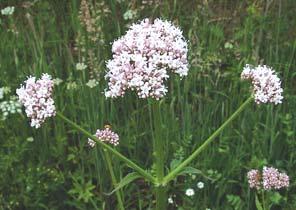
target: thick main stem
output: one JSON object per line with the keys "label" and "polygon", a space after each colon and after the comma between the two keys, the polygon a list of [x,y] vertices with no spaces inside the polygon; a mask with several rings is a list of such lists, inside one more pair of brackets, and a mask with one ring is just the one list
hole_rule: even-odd
{"label": "thick main stem", "polygon": [[162,135],[161,120],[161,113],[160,109],[159,104],[154,102],[152,105],[153,117],[153,125],[154,131],[153,133],[154,157],[156,169],[156,180],[158,184],[155,186],[156,208],[158,210],[165,210],[167,201],[166,194],[166,187],[158,183],[162,183],[164,175],[164,171],[165,153],[164,146],[165,140],[164,140]]}
{"label": "thick main stem", "polygon": [[139,166],[135,163],[108,145],[99,140],[99,139],[81,127],[69,119],[65,117],[62,113],[58,112],[57,111],[57,116],[61,118],[64,121],[71,125],[72,127],[81,132],[89,138],[93,140],[98,144],[111,153],[119,159],[126,163],[128,166],[132,168],[141,175],[149,181],[150,181],[153,183],[157,182],[156,181],[154,177]]}
{"label": "thick main stem", "polygon": [[[111,176],[112,183],[114,188],[116,188],[118,183],[117,182],[113,169],[110,156],[108,151],[105,149],[103,149],[105,154],[106,159],[108,168]],[[116,191],[116,195],[118,202],[118,206],[120,210],[125,210],[124,207],[123,202],[121,196],[120,190],[118,190]]]}
{"label": "thick main stem", "polygon": [[165,185],[170,181],[176,177],[184,168],[185,167],[199,155],[203,150],[207,148],[207,147],[224,129],[226,127],[244,110],[251,101],[253,101],[253,97],[251,96],[223,123],[204,143],[199,147],[186,159],[178,166],[173,170],[166,176],[164,178],[162,184]]}

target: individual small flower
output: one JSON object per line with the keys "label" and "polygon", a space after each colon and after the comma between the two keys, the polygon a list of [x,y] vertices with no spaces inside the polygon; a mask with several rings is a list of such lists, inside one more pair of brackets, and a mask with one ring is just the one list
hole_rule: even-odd
{"label": "individual small flower", "polygon": [[1,14],[4,15],[9,16],[13,14],[15,9],[15,7],[13,6],[9,6],[1,10]]}
{"label": "individual small flower", "polygon": [[88,139],[88,144],[90,147],[94,147],[96,144],[97,143],[93,140],[89,138]]}
{"label": "individual small flower", "polygon": [[188,72],[187,50],[187,43],[180,29],[172,25],[170,22],[159,19],[152,21],[148,19],[145,19],[139,23],[132,25],[124,36],[115,41],[112,46],[112,51],[113,55],[112,59],[108,61],[106,65],[108,70],[105,78],[108,82],[108,88],[105,92],[105,96],[113,98],[123,96],[128,89],[136,91],[139,98],[146,98],[151,97],[157,99],[164,97],[168,91],[165,82],[168,79],[171,72],[178,74],[182,77],[187,76]]}
{"label": "individual small flower", "polygon": [[260,172],[257,170],[253,170],[255,169],[251,170],[247,173],[247,176],[250,188],[253,188],[260,189],[261,182],[260,184],[261,177]]}
{"label": "individual small flower", "polygon": [[87,65],[83,63],[77,63],[76,66],[76,70],[81,71],[85,70],[87,67]]}
{"label": "individual small flower", "polygon": [[190,197],[193,196],[194,196],[195,192],[192,188],[190,188],[186,190],[185,194]]}
{"label": "individual small flower", "polygon": [[87,86],[91,88],[94,88],[95,87],[99,84],[97,80],[93,79],[91,79],[86,83],[86,87]]}
{"label": "individual small flower", "polygon": [[204,183],[203,182],[199,182],[198,181],[197,186],[199,189],[203,189],[204,187]]}
{"label": "individual small flower", "polygon": [[173,204],[174,202],[172,197],[169,197],[168,199],[168,203]]}
{"label": "individual small flower", "polygon": [[54,78],[53,81],[54,85],[58,86],[64,81],[62,79],[58,78]]}
{"label": "individual small flower", "polygon": [[251,65],[247,64],[244,68],[241,74],[241,78],[244,80],[251,80],[251,81],[253,85],[253,90],[255,101],[257,104],[266,103],[272,103],[277,104],[282,103],[283,95],[282,97],[283,90],[281,87],[281,81],[273,69],[265,65],[262,66],[260,65],[256,67],[252,67]]}
{"label": "individual small flower", "polygon": [[50,117],[55,116],[56,112],[53,97],[52,99],[53,87],[54,85],[50,75],[44,73],[40,79],[36,80],[36,77],[29,77],[20,88],[16,90],[16,92],[19,98],[20,103],[25,106],[25,111],[28,117],[31,118],[31,126],[36,128],[40,127],[42,123],[44,123],[46,119]]}
{"label": "individual small flower", "polygon": [[[99,129],[97,130],[95,135],[100,141],[111,144],[115,146],[117,146],[119,143],[119,138],[118,134],[112,131],[109,125],[106,125],[104,129],[102,130]],[[89,139],[88,138],[88,142],[90,145],[91,147],[91,144],[94,144],[95,146],[95,142],[93,140]]]}

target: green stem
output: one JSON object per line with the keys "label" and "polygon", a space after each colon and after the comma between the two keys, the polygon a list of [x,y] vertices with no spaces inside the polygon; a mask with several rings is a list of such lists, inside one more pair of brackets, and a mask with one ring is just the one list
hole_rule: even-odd
{"label": "green stem", "polygon": [[128,166],[132,168],[141,175],[149,181],[151,181],[153,184],[156,181],[154,177],[139,166],[135,163],[117,151],[108,145],[101,141],[96,137],[78,125],[69,119],[65,117],[62,113],[58,112],[57,111],[57,116],[72,126],[72,127],[81,132],[89,138],[93,140],[98,144],[111,153],[119,159],[126,163]]}
{"label": "green stem", "polygon": [[264,196],[265,193],[263,189],[261,193],[262,195],[262,202],[263,210],[266,210],[266,208],[265,195]]}
{"label": "green stem", "polygon": [[[108,151],[105,149],[103,149],[105,154],[106,159],[108,168],[110,172],[112,183],[114,188],[116,188],[118,183],[117,182],[113,169],[110,156]],[[116,196],[118,201],[118,205],[120,210],[125,210],[124,207],[123,202],[121,196],[120,190],[117,190],[116,192]]]}
{"label": "green stem", "polygon": [[192,161],[205,149],[207,148],[207,147],[224,129],[232,121],[244,110],[251,101],[253,101],[253,97],[251,96],[223,123],[204,143],[199,147],[185,160],[173,170],[166,176],[164,178],[162,184],[165,185],[170,181],[176,177],[180,171],[181,171]]}
{"label": "green stem", "polygon": [[154,158],[156,169],[156,179],[158,184],[155,186],[156,208],[158,210],[165,210],[166,208],[167,201],[166,194],[166,187],[158,183],[162,183],[164,176],[164,168],[165,150],[164,146],[165,140],[162,135],[161,120],[161,112],[159,103],[153,102],[152,106],[153,116],[153,120],[154,130],[153,134],[154,148]]}

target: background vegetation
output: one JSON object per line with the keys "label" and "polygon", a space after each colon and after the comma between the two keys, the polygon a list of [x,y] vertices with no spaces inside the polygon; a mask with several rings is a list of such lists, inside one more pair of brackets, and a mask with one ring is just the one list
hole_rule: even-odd
{"label": "background vegetation", "polygon": [[[106,100],[103,94],[106,84],[104,80],[105,63],[111,56],[110,43],[124,33],[130,24],[146,17],[152,18],[159,17],[170,20],[183,29],[184,35],[189,41],[190,74],[181,82],[177,76],[169,80],[170,93],[162,101],[162,128],[169,151],[167,155],[167,167],[172,168],[206,139],[249,95],[249,84],[240,81],[240,74],[245,63],[266,64],[275,68],[282,79],[285,99],[283,105],[251,106],[241,114],[239,118],[219,136],[207,151],[202,153],[191,166],[200,170],[199,174],[183,175],[169,185],[169,194],[175,202],[169,205],[171,209],[254,210],[254,192],[247,187],[246,172],[251,168],[259,168],[265,165],[276,167],[288,172],[292,181],[288,190],[270,193],[273,204],[271,209],[296,210],[295,172],[296,168],[295,114],[296,100],[295,60],[296,38],[295,0],[256,0],[252,1],[208,0],[154,0],[133,1],[121,0],[92,1],[86,0],[39,0],[31,1],[1,0],[0,7],[15,6],[15,13],[10,16],[1,15],[0,24],[0,87],[6,87],[4,96],[0,102],[12,100],[15,90],[28,75],[39,75],[46,72],[63,81],[55,87],[55,100],[58,108],[67,116],[93,133],[107,123],[121,136],[121,142],[117,149],[147,169],[153,171],[151,133],[147,101],[139,99],[133,94],[114,100]],[[85,137],[74,131],[57,118],[49,120],[46,125],[37,130],[31,128],[24,114],[11,113],[0,109],[0,203],[0,209],[116,209],[116,197],[105,193],[112,191],[110,176],[100,148],[90,149]],[[150,209],[154,205],[149,185],[140,179],[123,190],[126,209]],[[131,170],[114,158],[113,165],[118,179],[126,175]],[[194,188],[195,194],[192,198],[185,195],[186,188]],[[85,63],[88,67],[82,71],[76,70],[76,63]],[[205,185],[203,189],[196,187],[200,180]]]}

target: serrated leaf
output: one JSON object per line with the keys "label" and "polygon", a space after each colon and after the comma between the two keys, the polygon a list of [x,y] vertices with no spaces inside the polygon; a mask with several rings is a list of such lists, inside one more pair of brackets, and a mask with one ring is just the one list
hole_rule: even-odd
{"label": "serrated leaf", "polygon": [[142,176],[140,175],[136,172],[133,172],[128,174],[117,184],[116,188],[109,193],[104,193],[109,196],[113,194],[115,192],[127,185],[136,179],[140,178]]}

